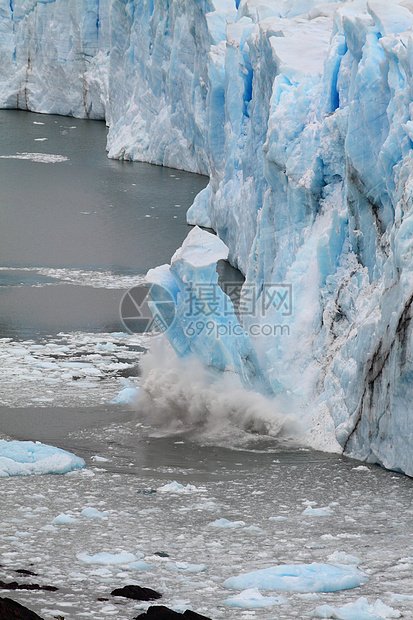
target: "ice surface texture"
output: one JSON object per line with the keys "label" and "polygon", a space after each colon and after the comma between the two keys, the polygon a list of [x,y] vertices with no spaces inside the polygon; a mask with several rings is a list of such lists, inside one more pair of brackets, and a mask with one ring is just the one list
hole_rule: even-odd
{"label": "ice surface texture", "polygon": [[[290,326],[290,336],[272,339],[257,349],[260,368],[264,369],[275,394],[286,393],[294,411],[309,412],[314,426],[331,415],[342,450],[355,457],[413,474],[413,436],[409,429],[412,394],[412,212],[413,190],[412,159],[413,121],[411,117],[413,52],[410,3],[359,0],[317,4],[315,0],[205,0],[187,3],[183,0],[69,1],[0,0],[0,106],[106,119],[109,125],[109,156],[143,160],[209,174],[210,184],[197,198],[188,215],[190,222],[213,227],[229,248],[229,259],[247,275],[247,284],[290,283],[293,287],[293,313],[285,318],[275,312],[266,319]],[[208,340],[201,358],[210,356]]]}
{"label": "ice surface texture", "polygon": [[71,453],[55,447],[43,444],[39,442],[23,441],[10,441],[0,440],[0,477],[31,475],[32,474],[64,474],[72,470],[84,468],[85,464],[84,460]]}

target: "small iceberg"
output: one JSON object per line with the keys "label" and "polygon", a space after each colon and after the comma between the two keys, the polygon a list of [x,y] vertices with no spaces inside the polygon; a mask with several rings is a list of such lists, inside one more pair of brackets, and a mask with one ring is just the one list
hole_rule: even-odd
{"label": "small iceberg", "polygon": [[66,525],[76,523],[77,521],[76,519],[69,515],[64,513],[60,513],[57,517],[53,519],[52,524],[55,525]]}
{"label": "small iceberg", "polygon": [[243,527],[246,525],[244,521],[231,521],[225,518],[221,518],[209,523],[208,525],[212,527],[228,529],[235,529]]}
{"label": "small iceberg", "polygon": [[280,605],[287,602],[287,599],[280,597],[264,597],[257,588],[244,590],[244,591],[237,595],[231,596],[223,601],[223,605],[233,607],[249,609],[271,607],[269,606]]}
{"label": "small iceberg", "polygon": [[138,560],[138,558],[135,554],[129,553],[114,553],[102,552],[92,555],[86,552],[80,552],[75,556],[80,560],[88,564],[106,565],[129,564]]}
{"label": "small iceberg", "polygon": [[164,485],[158,488],[157,491],[164,493],[170,492],[173,493],[180,493],[184,494],[194,492],[198,490],[196,486],[189,484],[185,486],[175,481]]}
{"label": "small iceberg", "polygon": [[110,404],[116,404],[121,405],[130,404],[134,402],[137,396],[139,389],[138,387],[125,386],[121,390],[110,402]]}
{"label": "small iceberg", "polygon": [[64,474],[76,469],[81,469],[86,466],[85,461],[81,458],[71,453],[56,447],[51,446],[38,442],[13,440],[13,441],[0,440],[0,477],[19,476],[39,474]]}
{"label": "small iceberg", "polygon": [[105,518],[109,516],[109,514],[106,510],[102,512],[92,507],[86,507],[81,511],[81,515],[89,519],[91,519],[95,520]]}
{"label": "small iceberg", "polygon": [[368,581],[367,575],[359,569],[353,566],[337,564],[323,564],[314,563],[298,565],[281,565],[255,571],[227,579],[222,585],[227,588],[243,590],[256,587],[260,590],[277,590],[308,593],[325,592],[331,592],[355,588]]}
{"label": "small iceberg", "polygon": [[367,598],[360,598],[353,603],[349,603],[341,607],[333,607],[329,605],[324,605],[317,607],[314,613],[314,617],[319,618],[328,618],[340,620],[378,620],[398,618],[402,617],[401,612],[386,605],[379,599],[372,605],[368,604]]}

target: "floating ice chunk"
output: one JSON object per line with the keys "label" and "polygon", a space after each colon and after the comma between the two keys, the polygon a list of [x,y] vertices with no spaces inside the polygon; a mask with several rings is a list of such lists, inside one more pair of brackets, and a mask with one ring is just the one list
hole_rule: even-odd
{"label": "floating ice chunk", "polygon": [[313,508],[309,506],[303,511],[302,515],[318,517],[326,516],[330,516],[333,514],[332,513],[331,509],[327,507],[323,508]]}
{"label": "floating ice chunk", "polygon": [[111,351],[116,350],[117,346],[116,344],[112,342],[108,342],[104,344],[98,344],[96,348],[98,349],[96,350]]}
{"label": "floating ice chunk", "polygon": [[10,441],[0,440],[0,477],[39,474],[64,474],[75,469],[80,469],[85,467],[85,461],[71,453],[55,447],[43,444],[39,442],[23,441]]}
{"label": "floating ice chunk", "polygon": [[110,401],[110,404],[129,404],[133,403],[138,393],[139,389],[138,387],[123,387],[119,394]]}
{"label": "floating ice chunk", "polygon": [[227,519],[223,518],[221,518],[209,523],[209,526],[213,527],[230,529],[234,529],[243,527],[246,525],[244,521],[231,521]]}
{"label": "floating ice chunk", "polygon": [[106,577],[110,577],[112,576],[112,572],[106,568],[101,568],[91,571],[92,576],[93,575],[94,575],[105,578]]}
{"label": "floating ice chunk", "polygon": [[257,588],[261,590],[279,590],[299,592],[330,592],[354,588],[368,581],[367,575],[355,567],[336,564],[323,564],[313,563],[298,565],[280,565],[250,572],[245,574],[227,579],[223,584],[225,588],[240,589]]}
{"label": "floating ice chunk", "polygon": [[164,565],[168,570],[181,571],[187,573],[196,573],[203,572],[207,570],[207,566],[204,564],[192,564],[185,562],[168,562]]}
{"label": "floating ice chunk", "polygon": [[77,521],[76,519],[64,513],[60,513],[57,517],[53,519],[52,524],[55,525],[62,525],[76,523]]}
{"label": "floating ice chunk", "polygon": [[361,466],[354,467],[353,466],[352,471],[363,471],[370,472],[370,469],[367,467],[363,465],[359,465]]}
{"label": "floating ice chunk", "polygon": [[366,598],[359,598],[356,602],[347,604],[340,608],[327,605],[323,605],[316,608],[314,616],[318,618],[329,618],[339,620],[379,620],[403,617],[399,611],[384,604],[381,600],[377,600],[373,605],[369,605]]}
{"label": "floating ice chunk", "polygon": [[81,515],[82,515],[90,519],[100,519],[109,516],[109,512],[101,512],[98,510],[92,507],[87,507],[82,510]]}
{"label": "floating ice chunk", "polygon": [[350,564],[360,565],[361,563],[360,559],[355,556],[342,552],[336,551],[327,557],[328,561],[333,563]]}
{"label": "floating ice chunk", "polygon": [[399,594],[398,594],[395,593],[391,594],[391,599],[395,600],[396,601],[413,601],[413,595]]}
{"label": "floating ice chunk", "polygon": [[132,562],[126,567],[130,570],[137,571],[156,571],[157,569],[144,561],[138,561],[134,562]]}
{"label": "floating ice chunk", "polygon": [[157,491],[161,492],[184,493],[188,493],[193,492],[198,490],[196,486],[188,484],[185,486],[175,481],[164,485],[158,488]]}
{"label": "floating ice chunk", "polygon": [[108,462],[109,460],[108,458],[102,457],[98,455],[95,455],[91,457],[91,459],[97,462]]}
{"label": "floating ice chunk", "polygon": [[259,527],[254,525],[251,525],[247,527],[246,526],[245,531],[256,532],[261,532],[262,530],[263,529]]}
{"label": "floating ice chunk", "polygon": [[256,587],[242,591],[240,594],[228,597],[227,599],[223,601],[223,604],[228,606],[240,608],[263,608],[286,603],[287,599],[280,597],[264,597]]}
{"label": "floating ice chunk", "polygon": [[80,560],[89,564],[109,565],[118,564],[128,564],[137,560],[137,556],[131,553],[122,553],[114,554],[106,552],[102,552],[92,555],[91,555],[86,552],[80,552],[75,556]]}

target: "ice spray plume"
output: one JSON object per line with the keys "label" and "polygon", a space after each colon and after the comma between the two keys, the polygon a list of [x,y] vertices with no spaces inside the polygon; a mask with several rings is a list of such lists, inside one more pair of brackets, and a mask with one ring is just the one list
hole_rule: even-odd
{"label": "ice spray plume", "polygon": [[303,434],[298,423],[292,416],[278,411],[278,404],[274,399],[244,388],[239,377],[231,372],[219,372],[205,367],[200,360],[192,356],[179,358],[164,337],[153,339],[151,350],[142,360],[142,382],[138,398],[135,404],[140,419],[146,421],[163,432],[173,432],[192,431],[199,432],[205,438],[215,442],[228,441],[249,441],[252,434],[279,437],[288,442],[302,443]]}
{"label": "ice spray plume", "polygon": [[[171,265],[164,265],[148,272],[147,279],[155,293],[151,302],[153,314],[167,326],[163,339],[167,338],[175,353],[166,349],[162,337],[144,362],[143,388],[138,399],[138,410],[150,419],[151,423],[175,430],[198,427],[217,437],[228,429],[230,435],[235,429],[273,436],[294,437],[296,443],[330,451],[339,451],[330,417],[321,410],[311,419],[311,412],[302,408],[302,403],[295,403],[273,376],[270,385],[249,335],[239,323],[231,299],[220,289],[216,267],[219,260],[228,258],[228,249],[219,238],[195,226],[171,260]],[[290,415],[292,405],[297,409],[297,415]],[[168,303],[163,292],[168,291]],[[171,304],[174,310],[171,321]]]}
{"label": "ice spray plume", "polygon": [[[217,262],[228,257],[228,247],[216,236],[195,226],[172,258],[171,263],[149,271],[147,279],[152,285],[152,310],[159,322],[168,326],[163,337],[154,339],[151,351],[143,360],[143,384],[137,404],[140,414],[148,418],[151,424],[173,431],[200,429],[209,436],[233,435],[235,429],[263,435],[277,436],[292,425],[291,418],[278,413],[272,393],[250,338],[240,325],[231,300],[221,289],[218,283]],[[174,306],[174,316],[171,322],[171,298]],[[296,427],[292,434],[297,435]]]}

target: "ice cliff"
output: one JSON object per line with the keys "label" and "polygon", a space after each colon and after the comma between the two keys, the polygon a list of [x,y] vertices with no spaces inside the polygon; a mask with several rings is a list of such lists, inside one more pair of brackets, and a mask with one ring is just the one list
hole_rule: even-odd
{"label": "ice cliff", "polygon": [[261,340],[255,345],[260,365],[275,394],[287,394],[293,410],[311,412],[314,426],[325,416],[333,418],[338,441],[347,454],[413,475],[413,435],[410,422],[413,399],[412,329],[413,279],[413,107],[413,1],[359,0],[320,3],[307,0],[0,0],[0,106],[106,119],[109,126],[108,150],[111,157],[144,160],[208,174],[211,183],[196,199],[188,214],[189,222],[212,227],[228,247],[230,260],[246,274],[246,286],[254,287],[262,298],[267,284],[292,285],[292,312],[286,316],[275,308],[264,320],[289,327],[289,334]]}

